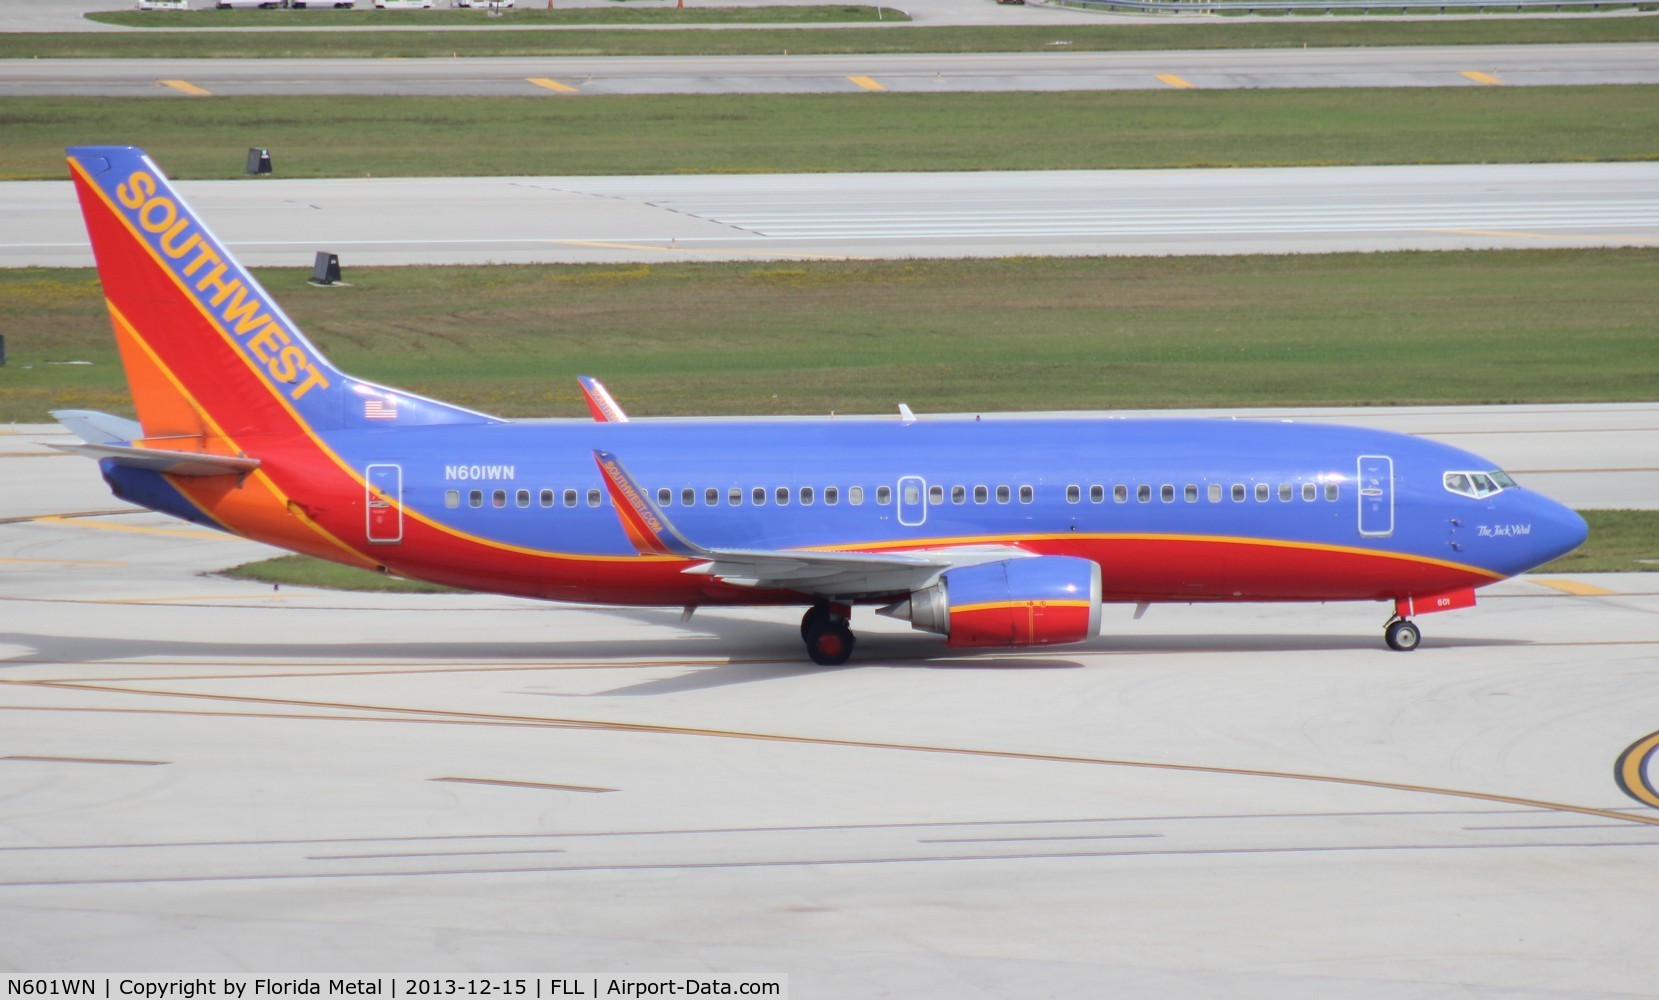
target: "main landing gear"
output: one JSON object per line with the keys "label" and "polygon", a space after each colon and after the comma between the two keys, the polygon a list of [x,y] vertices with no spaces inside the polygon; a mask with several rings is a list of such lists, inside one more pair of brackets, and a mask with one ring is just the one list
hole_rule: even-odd
{"label": "main landing gear", "polygon": [[1420,643],[1422,638],[1420,630],[1414,623],[1406,619],[1394,617],[1385,625],[1385,641],[1392,650],[1407,652],[1415,650]]}
{"label": "main landing gear", "polygon": [[850,658],[856,641],[850,629],[848,621],[851,609],[848,604],[816,604],[807,610],[801,622],[801,633],[809,656],[817,665],[834,666],[844,664]]}

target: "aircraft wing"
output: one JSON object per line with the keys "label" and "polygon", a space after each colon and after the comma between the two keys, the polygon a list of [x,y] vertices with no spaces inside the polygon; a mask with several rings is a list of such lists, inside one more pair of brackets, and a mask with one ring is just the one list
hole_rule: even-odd
{"label": "aircraft wing", "polygon": [[729,585],[769,589],[793,590],[826,598],[846,599],[901,594],[929,587],[946,569],[1031,556],[1029,552],[1006,546],[899,552],[829,552],[806,550],[707,550],[707,560],[687,569],[686,573],[713,577]]}
{"label": "aircraft wing", "polygon": [[674,555],[695,563],[684,572],[711,577],[733,586],[800,591],[817,597],[846,599],[907,593],[930,585],[947,569],[1029,556],[1029,552],[1008,546],[972,546],[901,552],[853,552],[805,550],[757,550],[703,547],[691,541],[675,528],[643,488],[639,487],[612,453],[595,450],[594,455],[626,533],[641,555]]}

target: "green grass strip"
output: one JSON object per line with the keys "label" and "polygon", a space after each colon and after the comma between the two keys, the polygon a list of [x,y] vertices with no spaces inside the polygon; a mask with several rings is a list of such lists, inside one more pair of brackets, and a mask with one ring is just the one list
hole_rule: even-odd
{"label": "green grass strip", "polygon": [[530,7],[498,12],[479,9],[274,11],[254,10],[208,10],[177,12],[114,11],[89,13],[89,21],[150,29],[263,27],[302,28],[323,31],[338,27],[389,26],[445,26],[508,27],[606,24],[631,25],[849,23],[887,21],[902,23],[912,20],[907,13],[870,5],[839,5],[748,7],[695,6],[677,9],[670,0],[660,0],[647,7],[557,8]]}
{"label": "green grass strip", "polygon": [[1603,572],[1659,572],[1659,510],[1593,510],[1579,512],[1589,524],[1589,540],[1577,550],[1535,571],[1539,573],[1565,574]]}
{"label": "green grass strip", "polygon": [[[642,415],[886,413],[902,400],[919,412],[1298,405],[1449,404],[1650,400],[1659,398],[1658,248],[1155,258],[1033,258],[854,262],[354,268],[345,257],[347,287],[322,290],[306,285],[311,260],[257,273],[281,304],[335,362],[354,374],[509,416],[584,416],[576,375],[600,375],[628,411]],[[90,270],[0,270],[0,330],[7,331],[8,365],[0,369],[0,421],[40,422],[56,407],[131,412],[99,286]]]}
{"label": "green grass strip", "polygon": [[0,34],[0,58],[267,57],[363,57],[605,55],[828,54],[960,52],[1090,51],[1413,45],[1465,45],[1659,41],[1659,17],[1517,19],[1495,16],[1468,20],[1422,21],[1287,18],[1247,23],[1022,26],[1016,27],[931,27],[803,29],[691,29],[671,31],[595,30],[570,31],[398,31],[212,32],[177,30]]}
{"label": "green grass strip", "polygon": [[140,144],[175,178],[241,177],[247,145],[267,146],[282,177],[502,175],[1135,168],[1404,163],[1548,162],[1659,159],[1659,86],[1067,92],[1027,94],[909,94],[581,96],[548,93],[520,98],[401,97],[81,98],[12,98],[0,104],[0,179],[64,178],[63,148],[75,143]]}
{"label": "green grass strip", "polygon": [[[1611,572],[1659,572],[1659,510],[1594,510],[1580,512],[1591,528],[1588,540],[1580,549],[1533,572],[1540,574],[1565,574]],[[450,588],[388,576],[371,570],[337,564],[302,555],[290,555],[237,566],[222,574],[234,578],[275,584],[353,591],[420,593],[458,593]]]}
{"label": "green grass strip", "polygon": [[240,565],[223,571],[221,575],[236,579],[265,583],[346,591],[431,594],[460,593],[452,588],[388,575],[364,568],[330,562],[304,555],[288,555]]}

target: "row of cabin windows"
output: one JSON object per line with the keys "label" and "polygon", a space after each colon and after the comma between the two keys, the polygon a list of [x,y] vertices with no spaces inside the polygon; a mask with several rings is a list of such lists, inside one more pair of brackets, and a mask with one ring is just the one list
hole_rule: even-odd
{"label": "row of cabin windows", "polygon": [[[1300,485],[1301,499],[1306,502],[1316,502],[1321,492],[1317,483],[1305,482]],[[1277,498],[1284,503],[1294,500],[1298,491],[1294,483],[1280,483],[1277,487]],[[1274,494],[1274,487],[1267,483],[1256,483],[1253,491],[1256,502],[1268,502]],[[1244,503],[1251,492],[1244,483],[1233,483],[1230,490],[1231,501]],[[1210,503],[1221,503],[1226,492],[1222,484],[1212,483],[1207,485],[1207,498]],[[1182,497],[1186,503],[1197,503],[1201,492],[1196,484],[1186,484],[1182,489]],[[1326,501],[1333,502],[1340,500],[1340,485],[1334,481],[1325,483],[1323,493]],[[1112,489],[1112,498],[1115,503],[1126,503],[1129,498],[1129,486],[1117,483]],[[1135,499],[1141,503],[1149,503],[1152,498],[1153,486],[1142,484],[1135,487]],[[1165,503],[1175,502],[1176,486],[1164,483],[1159,489],[1159,499]],[[1105,486],[1093,485],[1089,487],[1089,502],[1098,504],[1105,501]],[[1066,502],[1074,504],[1082,501],[1082,487],[1072,484],[1066,488]]]}
{"label": "row of cabin windows", "polygon": [[[733,486],[726,489],[706,487],[702,491],[687,486],[677,492],[667,487],[657,489],[656,500],[660,507],[687,507],[696,507],[700,496],[703,506],[719,506],[723,499],[727,506],[742,506],[746,497],[753,506],[764,506],[769,498],[778,506],[788,506],[792,501],[807,507],[821,502],[824,506],[838,506],[844,495],[838,486],[826,486],[820,491],[812,486],[767,488],[758,486],[747,489]],[[585,503],[586,507],[600,507],[603,501],[602,491],[590,487],[584,494],[575,489],[564,489],[561,495],[551,489],[542,489],[536,498],[542,508],[564,507],[573,508]],[[845,500],[849,506],[861,506],[865,501],[865,487],[851,486],[845,490]],[[497,488],[488,494],[489,505],[495,508],[509,507],[509,491]],[[519,489],[511,493],[512,504],[520,508],[532,507],[532,490]],[[874,488],[876,505],[887,506],[893,502],[893,487],[884,485]],[[1003,485],[994,488],[995,503],[1009,504],[1015,495],[1015,488]],[[906,505],[920,504],[921,496],[918,485],[905,484],[903,500]],[[971,495],[975,504],[989,503],[993,488],[974,485]],[[949,489],[952,504],[966,504],[970,487],[957,485]],[[486,492],[477,489],[467,492],[466,501],[471,508],[485,507]],[[928,504],[943,505],[946,488],[936,485],[928,489]],[[1034,488],[1024,484],[1016,489],[1019,503],[1028,504],[1034,502]],[[461,491],[452,489],[445,492],[445,507],[458,508],[462,501]]]}
{"label": "row of cabin windows", "polygon": [[[785,506],[794,501],[805,507],[821,501],[824,506],[839,506],[843,494],[836,486],[824,487],[821,492],[807,485],[796,490],[778,486],[769,493],[776,505]],[[594,487],[585,491],[541,489],[535,498],[542,508],[587,506],[594,509],[603,503],[602,491]],[[756,487],[704,488],[701,492],[702,506],[719,506],[723,497],[727,506],[742,506],[746,492],[751,505],[762,506],[768,502],[768,488]],[[678,491],[678,506],[697,507],[700,491],[687,487]],[[969,502],[970,487],[957,485],[950,487],[950,502],[956,506]],[[489,505],[498,509],[509,506],[509,490],[497,489],[489,493]],[[846,502],[852,506],[861,506],[866,496],[863,486],[851,486],[846,489]],[[927,503],[936,507],[945,503],[945,486],[935,485],[928,487]],[[532,507],[532,490],[520,489],[512,492],[513,505],[522,508]],[[991,487],[971,486],[973,504],[990,503],[993,492]],[[1318,485],[1307,481],[1300,486],[1301,499],[1307,503],[1319,500]],[[1253,490],[1256,502],[1270,501],[1275,489],[1268,483],[1256,483]],[[1284,503],[1296,499],[1296,484],[1282,483],[1277,486],[1277,498]],[[1005,485],[994,487],[995,503],[1010,504],[1015,494],[1014,489]],[[905,484],[903,500],[908,506],[921,503],[920,486]],[[875,503],[884,506],[892,504],[892,488],[886,485],[875,488]],[[677,494],[667,487],[658,489],[656,497],[659,506],[672,507]],[[1245,502],[1250,492],[1245,484],[1233,483],[1230,492],[1232,502]],[[1187,484],[1181,489],[1184,502],[1197,503],[1201,494],[1198,485]],[[1112,486],[1112,500],[1118,504],[1129,501],[1129,486],[1119,484]],[[481,490],[468,491],[467,505],[478,509],[485,505],[486,493]],[[1207,500],[1212,503],[1221,503],[1225,492],[1221,483],[1207,486]],[[1324,484],[1324,500],[1334,502],[1340,499],[1340,485],[1334,481]],[[1034,488],[1024,484],[1016,489],[1019,503],[1028,505],[1034,501]],[[1159,488],[1159,499],[1168,504],[1176,499],[1176,486],[1166,483]],[[1153,486],[1141,484],[1134,489],[1137,502],[1151,502]],[[1092,484],[1088,491],[1090,503],[1105,502],[1105,486]],[[1073,504],[1082,502],[1082,487],[1073,485],[1066,487],[1066,502]],[[461,505],[461,491],[447,490],[444,505],[453,510]]]}

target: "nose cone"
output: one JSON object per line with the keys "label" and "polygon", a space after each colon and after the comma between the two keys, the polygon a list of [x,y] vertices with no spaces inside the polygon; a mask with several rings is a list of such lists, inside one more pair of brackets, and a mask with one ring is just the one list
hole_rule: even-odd
{"label": "nose cone", "polygon": [[1584,519],[1576,512],[1558,502],[1533,494],[1530,498],[1533,509],[1534,526],[1531,537],[1533,544],[1533,566],[1541,565],[1567,554],[1580,546],[1588,538],[1588,527]]}

